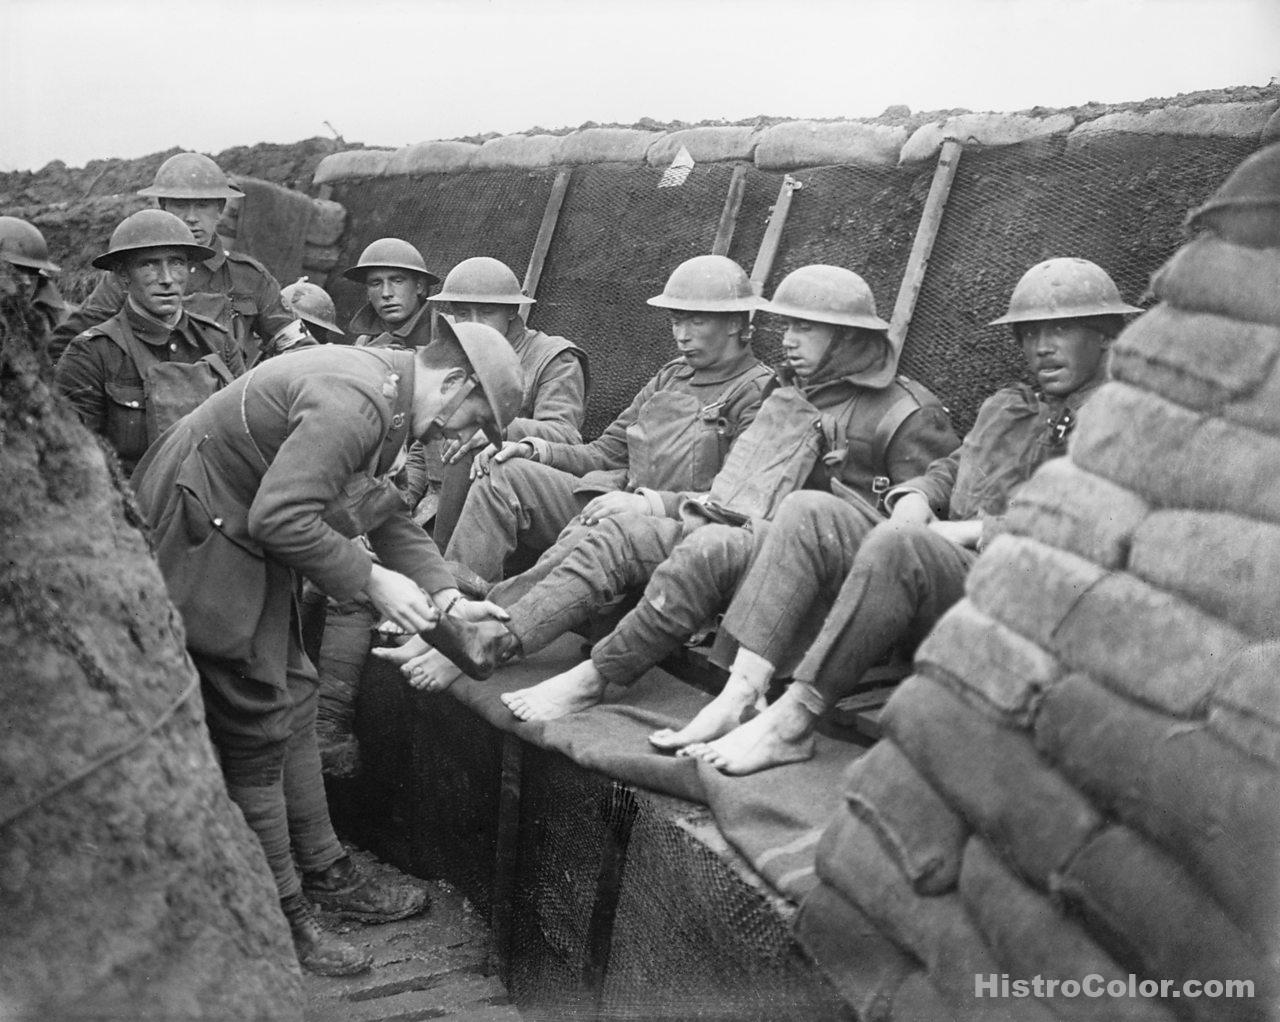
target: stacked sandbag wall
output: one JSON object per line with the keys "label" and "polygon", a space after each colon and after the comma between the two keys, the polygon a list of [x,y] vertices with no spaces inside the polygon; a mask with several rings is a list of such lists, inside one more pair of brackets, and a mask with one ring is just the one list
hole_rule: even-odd
{"label": "stacked sandbag wall", "polygon": [[[1259,131],[1280,104],[1271,89],[1247,100],[1111,112],[1042,112],[1020,115],[968,114],[898,123],[792,121],[761,127],[726,125],[668,131],[590,127],[565,135],[512,135],[476,143],[435,141],[393,150],[335,152],[318,166],[314,181],[350,211],[338,264],[351,265],[368,242],[390,233],[415,243],[438,273],[470,255],[495,255],[523,276],[557,172],[571,174],[529,323],[577,341],[592,357],[594,382],[586,433],[593,437],[673,352],[666,316],[645,304],[681,260],[710,250],[736,167],[746,174],[729,255],[751,270],[785,175],[799,183],[765,289],[768,293],[787,272],[809,262],[829,262],[853,268],[869,281],[885,319],[892,313],[943,138],[956,138],[965,146],[906,343],[903,368],[942,395],[964,430],[987,394],[1025,371],[1006,330],[985,325],[1004,311],[1012,285],[1034,262],[1065,254],[1091,258],[1111,271],[1129,301],[1139,300],[1151,273],[1185,240],[1180,221],[1257,142]],[[756,324],[757,351],[769,362],[779,355],[779,324],[763,315]],[[361,289],[335,277],[331,281],[341,320],[363,301]],[[692,169],[672,177],[673,165],[691,162]]]}
{"label": "stacked sandbag wall", "polygon": [[[799,936],[865,1018],[1267,1019],[1280,1009],[1280,607],[1274,583],[1280,553],[1280,247],[1252,248],[1206,232],[1179,250],[1150,283],[1157,306],[1130,326],[1116,343],[1110,381],[1083,411],[1067,457],[1047,465],[1013,498],[1009,526],[974,565],[965,599],[945,617],[916,653],[915,672],[891,698],[881,719],[887,736],[847,775],[846,805],[824,834],[816,862],[822,886],[802,907]],[[1187,982],[1247,981],[1249,996],[1187,997]],[[1049,997],[1010,996],[1011,983],[1036,978],[1074,983]],[[1092,999],[1078,985],[1088,977],[1125,995]]]}
{"label": "stacked sandbag wall", "polygon": [[114,461],[52,391],[48,363],[34,351],[35,335],[7,319],[0,323],[0,633],[0,701],[5,709],[0,754],[0,1016],[7,1020],[84,1019],[297,1019],[301,1017],[300,976],[289,932],[261,846],[229,799],[208,737],[196,672],[185,651],[182,625],[147,546],[136,508]]}

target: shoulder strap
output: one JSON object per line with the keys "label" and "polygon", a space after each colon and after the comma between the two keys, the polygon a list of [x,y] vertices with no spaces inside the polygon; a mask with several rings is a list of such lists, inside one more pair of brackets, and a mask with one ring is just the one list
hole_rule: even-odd
{"label": "shoulder strap", "polygon": [[762,363],[757,362],[754,366],[744,372],[742,377],[727,384],[714,401],[703,407],[701,411],[704,418],[709,416],[713,411],[717,416],[720,410],[758,381],[762,375],[772,375],[772,371]]}
{"label": "shoulder strap", "polygon": [[160,363],[161,359],[144,344],[138,341],[132,331],[123,313],[113,318],[120,328],[119,335],[114,331],[100,329],[101,335],[109,337],[133,362],[138,371],[139,377],[145,381],[147,370],[152,366]]}
{"label": "shoulder strap", "polygon": [[873,462],[880,470],[882,475],[888,476],[887,453],[892,440],[907,418],[921,407],[944,407],[931,391],[906,376],[898,375],[895,381],[906,393],[893,402],[881,418],[874,432],[872,443]]}

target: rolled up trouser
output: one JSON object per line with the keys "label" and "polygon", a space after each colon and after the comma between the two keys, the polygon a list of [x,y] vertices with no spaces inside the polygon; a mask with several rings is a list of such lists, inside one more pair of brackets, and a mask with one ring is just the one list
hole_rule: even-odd
{"label": "rolled up trouser", "polygon": [[540,552],[552,546],[565,526],[580,512],[574,491],[576,477],[557,469],[524,459],[512,459],[500,464],[491,464],[490,472],[470,487],[460,518],[446,549],[446,559],[461,562],[487,581],[500,581],[507,558],[520,544]]}
{"label": "rolled up trouser", "polygon": [[591,660],[606,683],[629,684],[676,649],[692,635],[707,625],[730,599],[750,566],[756,542],[753,532],[746,528],[714,524],[700,527],[682,539],[652,573],[640,603],[622,619],[617,628],[593,647]]}
{"label": "rolled up trouser", "polygon": [[829,706],[849,693],[863,675],[898,642],[917,643],[947,610],[963,597],[966,575],[978,554],[954,543],[928,527],[887,521],[874,528],[865,538],[819,634],[795,672],[796,679],[814,686]]}
{"label": "rolled up trouser", "polygon": [[352,599],[341,601],[329,599],[318,658],[319,690],[318,717],[321,723],[330,729],[349,734],[353,729],[359,681],[372,644],[372,627],[377,624],[378,614],[366,596],[358,596]]}
{"label": "rolled up trouser", "polygon": [[761,542],[752,565],[724,617],[722,631],[784,672],[795,664],[838,594],[863,540],[877,522],[871,515],[828,493],[816,491],[797,491],[785,497]]}
{"label": "rolled up trouser", "polygon": [[520,639],[523,652],[533,653],[568,630],[589,620],[592,615],[625,593],[640,589],[680,543],[683,525],[677,520],[637,514],[624,514],[603,519],[590,528],[575,530],[579,537],[569,545],[552,548],[562,552],[559,562],[512,604],[504,601],[524,575],[496,586],[489,598],[507,608],[511,616],[509,629]]}
{"label": "rolled up trouser", "polygon": [[[317,683],[315,672],[290,632],[286,688],[281,689],[242,675],[234,663],[192,653],[201,681],[211,739],[218,750],[229,796],[239,807],[262,846],[281,898],[300,892],[301,886],[291,853],[291,828],[300,859],[309,868],[322,868],[340,858],[343,851],[330,822],[315,744],[315,722]],[[292,796],[292,805],[286,802],[286,791]]]}

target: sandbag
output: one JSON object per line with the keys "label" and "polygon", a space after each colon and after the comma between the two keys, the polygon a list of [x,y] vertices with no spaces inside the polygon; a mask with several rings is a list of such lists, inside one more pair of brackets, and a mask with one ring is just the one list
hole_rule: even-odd
{"label": "sandbag", "polygon": [[933,677],[963,686],[983,699],[1004,722],[1016,727],[1027,727],[1041,695],[1060,675],[1061,668],[1055,657],[982,612],[969,600],[962,600],[941,619],[918,649],[914,659],[916,669]]}
{"label": "sandbag", "polygon": [[1072,553],[1103,567],[1115,569],[1125,566],[1131,534],[1149,511],[1148,503],[1124,488],[1082,469],[1067,458],[1054,458],[1045,463],[1030,480],[1017,488],[1012,495],[1005,520],[1008,531]]}
{"label": "sandbag", "polygon": [[1276,977],[1218,905],[1201,890],[1174,861],[1125,826],[1110,826],[1092,839],[1058,879],[1058,894],[1081,916],[1088,931],[1122,965],[1138,974],[1176,981],[1219,979],[1252,980],[1255,984],[1255,1000],[1181,999],[1180,1006],[1192,1019],[1264,1019],[1275,1002]]}
{"label": "sandbag", "polygon": [[1156,393],[1173,402],[1198,411],[1220,415],[1241,425],[1271,433],[1280,433],[1280,373],[1276,361],[1280,353],[1280,327],[1248,322],[1210,313],[1191,312],[1163,303],[1133,322],[1114,344],[1109,366],[1113,378]]}
{"label": "sandbag", "polygon": [[1241,750],[1268,763],[1280,766],[1280,686],[1275,682],[1280,676],[1280,643],[1272,642],[1252,646],[1242,651],[1225,664],[1220,673],[1220,682],[1213,696],[1209,717],[1209,726],[1215,733]]}
{"label": "sandbag", "polygon": [[1081,675],[1069,677],[1046,695],[1035,725],[1036,748],[1102,808],[1165,848],[1220,902],[1231,918],[1263,945],[1280,949],[1280,884],[1280,772],[1265,767],[1221,742],[1203,725],[1191,726],[1126,701]]}
{"label": "sandbag", "polygon": [[860,1020],[888,1020],[893,995],[907,975],[919,969],[917,963],[890,941],[855,905],[829,885],[820,884],[804,898],[795,921],[796,938],[855,1012]]}
{"label": "sandbag", "polygon": [[1169,106],[1149,111],[1129,110],[1104,115],[1080,125],[1071,132],[1068,141],[1069,148],[1077,148],[1106,137],[1107,133],[1120,132],[1148,134],[1242,138],[1257,136],[1276,107],[1275,101],[1240,103],[1206,103],[1187,106]]}
{"label": "sandbag", "polygon": [[1089,403],[1089,415],[1081,417],[1074,434],[1069,456],[1076,464],[1128,488],[1157,505],[1228,511],[1280,523],[1280,475],[1274,468],[1280,461],[1280,439],[1191,411],[1127,385],[1112,382]]}
{"label": "sandbag", "polygon": [[850,814],[838,813],[819,843],[817,854],[818,876],[856,904],[898,946],[924,965],[930,980],[949,1001],[962,1003],[972,997],[974,974],[999,971],[955,892],[931,897],[918,895],[876,838],[871,829]]}
{"label": "sandbag", "polygon": [[608,162],[621,162],[638,163],[643,162],[649,146],[659,138],[662,133],[628,128],[588,128],[571,133],[562,139],[558,155],[559,161],[566,164],[590,164]]}
{"label": "sandbag", "polygon": [[850,811],[873,831],[917,893],[925,895],[941,894],[955,887],[968,828],[962,819],[952,811],[891,740],[882,740],[852,764],[847,773],[846,798]]}
{"label": "sandbag", "polygon": [[852,121],[832,122],[792,121],[769,127],[761,133],[755,152],[756,166],[762,170],[787,170],[802,167],[836,165],[892,166],[896,164],[902,146],[907,138],[906,128]]}
{"label": "sandbag", "polygon": [[521,168],[526,169],[536,169],[549,167],[561,162],[560,157],[563,136],[513,134],[486,140],[472,157],[471,166],[472,170]]}
{"label": "sandbag", "polygon": [[336,245],[341,239],[346,223],[346,208],[341,204],[332,200],[312,199],[314,210],[305,239],[308,246],[326,247]]}
{"label": "sandbag", "polygon": [[337,265],[341,252],[340,246],[334,245],[321,247],[308,244],[304,247],[302,261],[304,269],[322,272],[327,272]]}
{"label": "sandbag", "polygon": [[692,128],[671,132],[661,136],[650,145],[646,154],[646,161],[650,166],[663,167],[670,165],[683,146],[696,163],[752,160],[759,133],[752,126],[731,126],[727,125]]}
{"label": "sandbag", "polygon": [[1176,592],[1202,609],[1225,620],[1257,640],[1280,638],[1280,526],[1226,513],[1169,510],[1154,512],[1135,533],[1128,568],[1137,576],[1164,589]]}
{"label": "sandbag", "polygon": [[995,113],[971,113],[957,115],[925,124],[916,129],[900,149],[899,163],[904,164],[935,158],[939,152],[945,139],[955,139],[967,146],[1004,146],[1040,137],[1068,132],[1075,126],[1075,118],[1069,114],[1056,114],[1043,118],[1017,114]]}
{"label": "sandbag", "polygon": [[436,173],[457,173],[468,169],[473,156],[479,148],[477,144],[458,141],[426,141],[397,149],[389,155],[384,172],[385,176]]}
{"label": "sandbag", "polygon": [[394,150],[386,149],[366,149],[362,150],[351,150],[330,154],[322,159],[315,170],[312,180],[313,185],[318,185],[351,179],[377,177],[384,174],[389,160]]}
{"label": "sandbag", "polygon": [[1152,277],[1151,288],[1156,297],[1181,309],[1218,314],[1230,318],[1276,326],[1280,324],[1280,257],[1275,249],[1256,249],[1235,245],[1211,235],[1203,235],[1176,252]]}
{"label": "sandbag", "polygon": [[[1000,964],[1001,970],[1012,978],[1080,979],[1093,975],[1101,976],[1103,983],[1113,980],[1128,981],[1129,970],[1120,966],[1073,921],[1062,914],[1049,899],[1018,879],[984,841],[974,836],[966,845],[959,885],[960,898]],[[1110,998],[1105,1000],[1058,997],[1049,1001],[1053,1011],[1062,1017],[1090,1022],[1104,1015],[1119,1022],[1170,1022],[1174,1017],[1165,1005],[1143,998]]]}
{"label": "sandbag", "polygon": [[1041,888],[1047,888],[1050,877],[1067,862],[1103,822],[1091,805],[1038,755],[1028,733],[1012,729],[971,707],[936,682],[917,674],[901,684],[886,706],[880,721],[887,734],[898,744],[921,774],[968,823],[1017,866],[1019,872]]}

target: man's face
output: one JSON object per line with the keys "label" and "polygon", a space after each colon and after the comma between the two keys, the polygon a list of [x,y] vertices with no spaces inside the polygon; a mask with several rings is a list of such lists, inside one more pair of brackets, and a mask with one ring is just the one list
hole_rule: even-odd
{"label": "man's face", "polygon": [[10,263],[6,260],[0,259],[0,298],[12,298],[20,305],[25,307],[30,305],[40,285],[40,272],[34,269]]}
{"label": "man's face", "polygon": [[1032,321],[1020,325],[1019,334],[1025,358],[1041,389],[1046,395],[1063,398],[1093,382],[1100,382],[1106,378],[1109,337],[1088,320],[1076,318]]}
{"label": "man's face", "polygon": [[365,277],[367,297],[376,315],[386,324],[393,327],[405,323],[421,305],[423,286],[419,275],[407,270],[396,268],[375,268],[368,270]]}
{"label": "man's face", "polygon": [[157,318],[167,320],[180,310],[189,271],[188,256],[183,249],[176,247],[157,247],[139,250],[126,256],[117,271],[129,294],[137,304]]}
{"label": "man's face", "polygon": [[187,199],[161,198],[159,202],[161,209],[171,213],[183,221],[191,231],[196,243],[203,246],[214,248],[218,247],[215,242],[216,228],[226,201],[219,199]]}
{"label": "man's face", "polygon": [[834,325],[802,319],[788,318],[782,340],[784,356],[790,368],[801,378],[811,377],[826,355],[840,328]]}
{"label": "man's face", "polygon": [[741,353],[741,348],[737,343],[741,335],[741,314],[671,310],[672,333],[680,353],[686,363],[694,369],[709,369],[729,361]]}
{"label": "man's face", "polygon": [[453,302],[448,305],[449,315],[457,322],[473,322],[488,326],[505,336],[510,323],[518,311],[518,307],[506,304],[486,303],[471,303]]}

